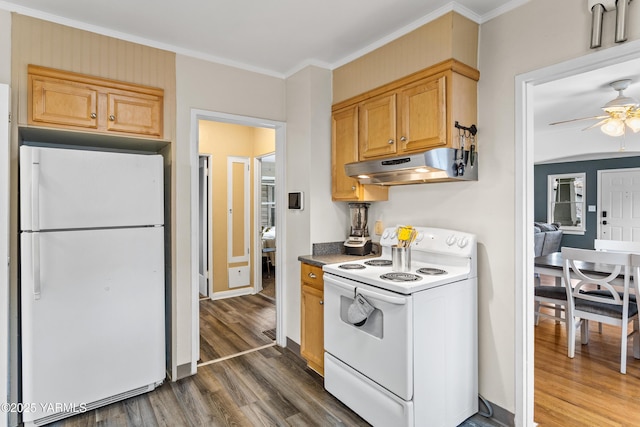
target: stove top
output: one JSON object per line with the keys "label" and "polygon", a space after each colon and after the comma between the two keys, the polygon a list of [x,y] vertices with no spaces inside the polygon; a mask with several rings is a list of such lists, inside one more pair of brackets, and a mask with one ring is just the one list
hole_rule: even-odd
{"label": "stove top", "polygon": [[418,232],[418,236],[411,246],[411,269],[405,272],[393,271],[391,260],[391,246],[397,244],[396,228],[389,228],[384,231],[380,241],[382,252],[380,257],[376,258],[351,262],[325,265],[323,269],[325,273],[350,279],[355,281],[402,294],[407,294],[476,276],[476,240],[475,235],[451,230],[421,227],[415,227]]}

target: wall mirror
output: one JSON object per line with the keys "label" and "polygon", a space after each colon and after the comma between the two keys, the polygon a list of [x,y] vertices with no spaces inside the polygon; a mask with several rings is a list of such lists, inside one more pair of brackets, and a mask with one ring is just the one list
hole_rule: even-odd
{"label": "wall mirror", "polygon": [[569,234],[584,234],[585,230],[586,194],[586,173],[575,173],[571,174],[548,175],[548,190],[547,194],[548,200],[548,223],[560,223],[560,229]]}

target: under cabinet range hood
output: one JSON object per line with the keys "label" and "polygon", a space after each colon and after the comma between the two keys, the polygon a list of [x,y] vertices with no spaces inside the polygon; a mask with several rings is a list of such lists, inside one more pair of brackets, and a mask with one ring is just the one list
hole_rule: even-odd
{"label": "under cabinet range hood", "polygon": [[347,175],[358,180],[362,184],[399,185],[454,181],[477,181],[478,157],[478,152],[451,148],[437,148],[431,150],[403,156],[345,164],[345,170]]}

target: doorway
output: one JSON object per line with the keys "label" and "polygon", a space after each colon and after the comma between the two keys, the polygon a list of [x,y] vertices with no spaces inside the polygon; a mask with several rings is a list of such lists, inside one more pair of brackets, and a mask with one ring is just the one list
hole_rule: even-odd
{"label": "doorway", "polygon": [[515,349],[516,361],[516,423],[520,425],[531,425],[534,419],[533,403],[534,397],[534,341],[533,288],[534,272],[533,268],[534,250],[533,227],[528,226],[534,222],[533,207],[533,148],[535,139],[533,106],[536,86],[552,81],[640,58],[640,41],[634,41],[521,75],[516,77],[515,93],[516,103],[515,184],[515,224],[516,282],[523,285],[515,287],[516,305],[515,319],[516,323]]}
{"label": "doorway", "polygon": [[[198,164],[198,168],[192,168],[192,235],[196,237],[201,223],[198,219],[198,210],[195,205],[199,204],[199,167],[200,145],[199,124],[203,122],[261,129],[270,129],[275,136],[275,148],[274,155],[284,152],[285,123],[199,110],[192,110],[191,120],[192,130],[191,150],[192,154],[192,164]],[[216,302],[221,312],[226,311],[240,319],[248,320],[251,316],[246,315],[246,310],[231,306],[236,296],[244,295],[248,298],[255,296],[254,286],[228,290],[233,293],[219,292],[216,286],[216,279],[210,274],[210,293],[208,301]],[[199,257],[195,256],[192,259],[192,283],[193,307],[192,314],[194,354],[201,354],[200,347],[200,309],[199,305],[200,275]],[[270,304],[275,307],[275,324],[276,328],[275,340],[278,345],[284,346],[286,340],[284,330],[284,312],[278,308],[283,307],[285,290],[281,289],[281,269],[277,269],[274,275],[276,291],[274,301]],[[277,214],[279,206],[283,206],[284,193],[277,186],[274,190],[275,204],[274,208],[276,239],[284,242],[284,230],[282,226],[278,226],[281,222],[281,215]],[[255,263],[256,258],[261,259],[260,232],[252,232],[251,253],[249,258],[250,264],[259,265]],[[284,168],[283,155],[277,155],[274,163],[276,180],[284,182]],[[274,256],[275,265],[281,265],[284,258],[285,246],[281,244]],[[214,320],[207,326],[215,335],[221,326]],[[215,194],[217,190],[217,177],[211,176],[211,192]],[[193,238],[192,243],[192,253],[198,253],[199,238]],[[215,240],[211,246],[214,255],[218,252],[226,252],[226,250],[216,251],[218,245]],[[227,147],[235,144],[229,139],[219,142]],[[211,211],[215,211],[217,203],[213,199]],[[253,277],[262,273],[255,267]],[[216,265],[212,261],[210,269],[216,271]],[[215,235],[215,218],[211,227]],[[210,169],[216,169],[216,165],[210,164]],[[224,248],[228,239],[224,238]],[[218,157],[213,153],[212,158]],[[256,304],[251,303],[253,308]]]}
{"label": "doorway", "polygon": [[276,215],[276,174],[275,165],[276,157],[275,152],[256,158],[256,183],[254,195],[256,202],[256,229],[259,230],[261,253],[260,260],[255,263],[262,268],[256,268],[256,291],[268,298],[275,300],[275,272],[276,264],[275,260],[277,247],[276,242],[276,225],[275,221]]}

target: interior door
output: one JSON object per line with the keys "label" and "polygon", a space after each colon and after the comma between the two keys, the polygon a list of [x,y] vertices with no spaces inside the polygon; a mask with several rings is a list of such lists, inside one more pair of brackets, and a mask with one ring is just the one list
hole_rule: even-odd
{"label": "interior door", "polygon": [[600,200],[599,223],[599,238],[607,240],[640,241],[640,167],[631,169],[607,170],[599,171],[598,175]]}
{"label": "interior door", "polygon": [[209,219],[211,218],[210,205],[209,164],[209,156],[200,156],[199,159],[199,248],[199,292],[202,296],[209,297],[209,261],[210,257],[209,248],[209,238],[210,234]]}

